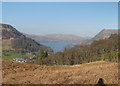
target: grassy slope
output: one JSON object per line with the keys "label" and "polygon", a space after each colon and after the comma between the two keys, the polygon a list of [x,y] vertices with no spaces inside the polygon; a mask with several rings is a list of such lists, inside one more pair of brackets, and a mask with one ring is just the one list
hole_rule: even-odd
{"label": "grassy slope", "polygon": [[3,60],[13,61],[13,58],[24,58],[33,57],[35,55],[29,54],[26,53],[26,54],[13,53],[6,53],[6,55],[3,54],[2,57]]}
{"label": "grassy slope", "polygon": [[103,78],[105,84],[117,84],[118,80],[118,64],[116,63],[111,63],[102,61],[89,63],[77,65],[69,66],[71,65],[66,65],[62,66],[58,65],[59,66],[54,65],[54,66],[37,65],[33,64],[21,63],[7,61],[3,61],[3,68],[2,72],[3,76],[3,83],[8,84],[24,84],[28,83],[37,84],[96,84],[98,82],[99,78]]}
{"label": "grassy slope", "polygon": [[2,49],[5,50],[13,50],[11,43],[11,40],[2,40]]}
{"label": "grassy slope", "polygon": [[[29,54],[25,53],[27,54],[22,54],[10,52],[8,53],[2,54],[2,58],[3,60],[7,60],[12,61],[14,57],[15,58],[24,58],[33,57],[34,55]],[[12,40],[2,40],[2,50],[15,50],[12,48],[11,41]]]}

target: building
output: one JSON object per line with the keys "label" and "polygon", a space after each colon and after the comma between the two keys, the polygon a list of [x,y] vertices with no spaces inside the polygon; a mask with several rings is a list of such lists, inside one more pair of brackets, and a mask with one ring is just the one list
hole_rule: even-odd
{"label": "building", "polygon": [[27,62],[26,59],[22,58],[14,58],[13,61],[20,62]]}

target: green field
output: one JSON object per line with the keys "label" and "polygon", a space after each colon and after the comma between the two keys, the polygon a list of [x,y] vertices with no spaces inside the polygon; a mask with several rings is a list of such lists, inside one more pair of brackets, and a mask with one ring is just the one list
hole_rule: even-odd
{"label": "green field", "polygon": [[13,53],[3,53],[2,55],[2,59],[5,60],[7,60],[12,61],[14,57],[15,58],[25,58],[34,57],[34,55],[25,53],[26,54]]}
{"label": "green field", "polygon": [[[26,53],[24,54],[13,52],[4,52],[6,53],[3,52],[2,54],[2,58],[3,60],[7,60],[12,61],[14,57],[15,58],[25,58],[34,57],[34,55]],[[11,41],[11,40],[3,40],[2,43],[2,50],[15,50],[12,48]]]}

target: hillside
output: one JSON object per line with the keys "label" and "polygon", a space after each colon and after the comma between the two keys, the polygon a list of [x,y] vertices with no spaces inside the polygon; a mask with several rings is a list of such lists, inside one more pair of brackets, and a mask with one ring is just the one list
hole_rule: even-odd
{"label": "hillside", "polygon": [[55,66],[57,65],[52,66],[48,66],[42,65],[44,66],[32,64],[21,63],[6,61],[2,61],[2,72],[3,84],[97,84],[98,80],[101,78],[102,78],[105,84],[117,84],[118,82],[118,65],[117,63],[113,63],[102,61],[95,62],[83,64],[78,65],[74,65],[70,66],[66,65],[62,66],[63,65]]}
{"label": "hillside", "polygon": [[82,42],[78,43],[81,44],[90,44],[95,40],[103,39],[108,38],[112,35],[110,34],[118,34],[118,30],[116,29],[104,29],[101,31],[96,35],[92,38],[88,40],[86,40]]}
{"label": "hillside", "polygon": [[64,49],[64,52],[58,52],[49,56],[50,57],[46,58],[39,62],[41,64],[52,65],[56,64],[54,65],[68,65],[79,64],[86,63],[90,62],[103,60],[113,62],[118,62],[118,35],[116,34],[112,34],[109,38],[97,40],[98,41],[93,41],[90,45],[78,46],[73,47],[70,49]]}
{"label": "hillside", "polygon": [[27,37],[20,32],[12,26],[7,24],[0,24],[0,27],[3,27],[1,28],[2,30],[2,38],[3,42],[2,40],[3,44],[3,50],[6,51],[4,50],[9,50],[10,52],[10,50],[18,52],[38,52],[42,49],[43,49],[49,52],[50,54],[53,50],[49,47],[45,46],[38,43],[34,40],[30,38]]}
{"label": "hillside", "polygon": [[53,42],[66,41],[82,41],[86,39],[88,38],[86,38],[74,35],[68,34],[49,34],[44,36],[40,36],[36,35],[26,34],[25,33],[23,34],[30,38],[34,39],[38,42]]}
{"label": "hillside", "polygon": [[4,24],[0,24],[0,27],[2,27],[2,37],[3,41],[5,39],[15,38],[19,38],[21,36],[25,36],[23,34],[18,31],[13,27],[10,25]]}

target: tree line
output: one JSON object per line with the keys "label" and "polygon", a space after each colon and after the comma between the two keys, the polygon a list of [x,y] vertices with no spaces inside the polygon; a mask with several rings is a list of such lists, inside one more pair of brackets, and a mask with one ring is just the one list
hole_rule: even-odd
{"label": "tree line", "polygon": [[102,61],[118,62],[118,38],[119,38],[117,34],[112,34],[109,38],[101,39],[93,41],[90,45],[86,45],[82,46],[81,45],[73,47],[74,48],[68,49],[64,49],[64,52],[58,52],[49,56],[48,57],[43,59],[39,61],[39,64],[44,65],[70,65],[79,64],[91,62],[95,61],[99,61],[104,60]]}

